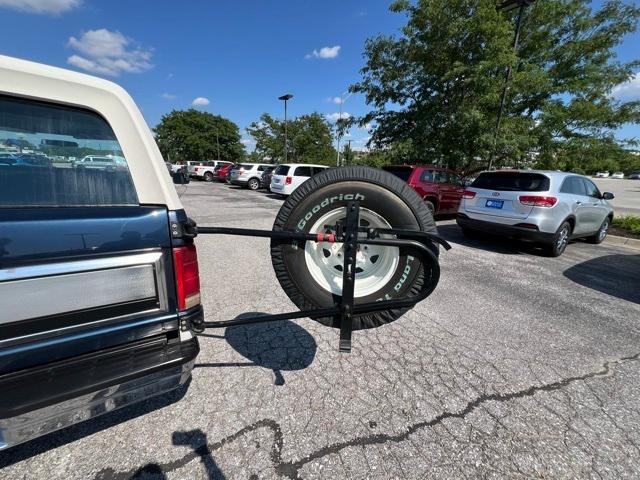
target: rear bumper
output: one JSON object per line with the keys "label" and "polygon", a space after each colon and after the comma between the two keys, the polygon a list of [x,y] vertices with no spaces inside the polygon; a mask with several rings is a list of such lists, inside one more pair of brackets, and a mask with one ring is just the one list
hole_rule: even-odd
{"label": "rear bumper", "polygon": [[7,374],[0,376],[0,450],[7,448],[54,431],[171,390],[183,384],[189,379],[199,347],[196,337],[188,341],[168,340],[165,334],[128,344]]}
{"label": "rear bumper", "polygon": [[460,227],[489,234],[519,239],[529,241],[545,243],[553,241],[554,233],[542,232],[536,229],[523,227],[518,224],[514,225],[508,225],[469,218],[466,214],[458,213],[456,217],[456,222]]}

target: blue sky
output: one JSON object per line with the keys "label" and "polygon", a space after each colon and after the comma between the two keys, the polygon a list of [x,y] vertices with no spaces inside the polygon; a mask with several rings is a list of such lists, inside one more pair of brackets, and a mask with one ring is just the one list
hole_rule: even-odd
{"label": "blue sky", "polygon": [[[154,126],[169,110],[189,108],[197,98],[198,108],[228,117],[240,126],[244,140],[249,140],[243,129],[263,112],[282,117],[283,107],[277,96],[290,92],[295,96],[289,103],[290,117],[316,111],[335,119],[340,107],[335,100],[352,83],[359,79],[364,40],[379,33],[394,33],[403,23],[403,16],[388,12],[388,0],[265,1],[197,0],[176,1],[110,0],[0,0],[0,53],[92,73],[114,80],[127,89],[139,105],[150,126]],[[623,61],[639,54],[640,34],[628,37],[618,53]],[[342,105],[345,112],[357,115],[368,111],[362,97],[353,95]],[[618,92],[626,98],[640,97],[640,74],[633,84]],[[354,129],[350,137],[358,149],[366,142],[367,131]],[[640,137],[640,126],[624,126],[619,135]]]}

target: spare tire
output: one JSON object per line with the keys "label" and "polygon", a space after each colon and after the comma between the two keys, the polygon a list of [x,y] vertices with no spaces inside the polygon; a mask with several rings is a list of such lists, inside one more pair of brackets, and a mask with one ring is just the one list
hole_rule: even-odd
{"label": "spare tire", "polygon": [[[285,201],[275,219],[273,230],[290,230],[310,233],[331,232],[324,227],[346,218],[346,205],[351,199],[360,201],[360,226],[419,230],[437,235],[434,219],[424,202],[415,191],[399,178],[382,170],[360,166],[331,168],[312,177],[295,190]],[[342,285],[343,256],[341,243],[291,242],[273,239],[271,243],[271,257],[277,279],[288,297],[302,310],[332,307],[340,299]],[[417,295],[425,281],[432,280],[432,267],[423,263],[416,249],[369,245],[359,245],[357,257],[355,288],[355,303],[358,304]],[[410,308],[374,312],[353,317],[353,330],[378,327],[396,320]],[[340,326],[339,317],[314,318],[323,324],[336,328]],[[438,246],[430,243],[429,247],[437,256]]]}

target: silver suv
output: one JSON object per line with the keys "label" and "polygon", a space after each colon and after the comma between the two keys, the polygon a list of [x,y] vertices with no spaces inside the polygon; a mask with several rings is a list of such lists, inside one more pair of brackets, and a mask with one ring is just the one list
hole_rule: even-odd
{"label": "silver suv", "polygon": [[593,244],[601,243],[605,238],[613,216],[613,208],[607,201],[615,197],[609,192],[601,193],[593,182],[586,177],[570,173],[545,171],[509,171],[482,172],[465,191],[457,215],[457,223],[469,237],[479,231],[543,243],[551,256],[558,256],[563,253],[570,239],[584,237]]}

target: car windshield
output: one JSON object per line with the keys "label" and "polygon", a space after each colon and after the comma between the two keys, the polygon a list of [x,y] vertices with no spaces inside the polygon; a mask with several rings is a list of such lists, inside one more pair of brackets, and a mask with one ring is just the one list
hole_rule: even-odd
{"label": "car windshield", "polygon": [[475,188],[499,191],[512,191],[535,192],[540,192],[549,190],[550,182],[549,178],[544,175],[536,173],[508,172],[486,172],[479,175],[470,186]]}

